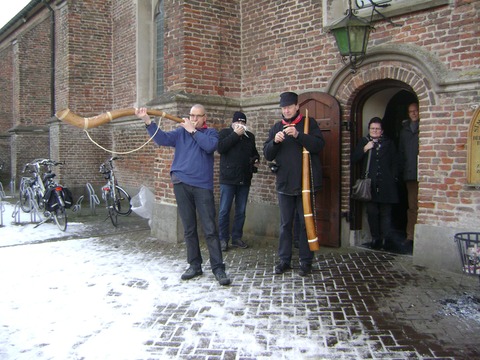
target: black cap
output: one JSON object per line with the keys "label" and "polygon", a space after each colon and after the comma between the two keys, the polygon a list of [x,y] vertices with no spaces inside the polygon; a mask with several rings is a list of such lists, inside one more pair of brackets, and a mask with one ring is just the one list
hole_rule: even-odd
{"label": "black cap", "polygon": [[246,115],[243,113],[239,111],[236,111],[233,115],[232,123],[234,122],[241,121],[245,123],[246,123],[247,119]]}
{"label": "black cap", "polygon": [[292,92],[285,92],[280,95],[280,107],[283,107],[295,104],[299,103],[298,102],[298,96],[296,93]]}

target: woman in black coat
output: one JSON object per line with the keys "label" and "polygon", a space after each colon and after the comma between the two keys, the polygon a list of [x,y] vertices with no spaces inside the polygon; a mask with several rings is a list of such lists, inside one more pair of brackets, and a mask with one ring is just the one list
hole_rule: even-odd
{"label": "woman in black coat", "polygon": [[397,186],[398,166],[398,157],[396,148],[394,142],[390,139],[383,136],[382,122],[380,118],[376,117],[371,119],[368,125],[369,135],[361,139],[354,151],[352,160],[354,163],[362,161],[362,174],[364,174],[366,169],[369,152],[371,152],[371,157],[369,169],[369,176],[372,180],[372,200],[366,204],[367,208],[367,214],[372,240],[372,248],[380,249],[391,230],[391,220],[392,204],[398,203],[398,190]]}

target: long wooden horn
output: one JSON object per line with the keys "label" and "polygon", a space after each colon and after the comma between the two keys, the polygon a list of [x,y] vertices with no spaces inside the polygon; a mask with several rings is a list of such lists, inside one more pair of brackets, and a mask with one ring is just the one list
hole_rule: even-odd
{"label": "long wooden horn", "polygon": [[[316,251],[320,248],[316,230],[312,207],[311,187],[314,185],[310,183],[310,161],[309,152],[304,146],[303,150],[302,167],[302,200],[304,215],[308,243],[311,251]],[[308,135],[309,127],[309,123],[308,110],[306,110],[306,114],[304,124],[304,133]]]}
{"label": "long wooden horn", "polygon": [[[86,129],[94,128],[107,123],[118,118],[135,115],[135,108],[130,108],[114,110],[89,118],[82,117],[72,112],[68,108],[59,111],[54,115],[60,120],[68,123],[79,128]],[[147,109],[147,113],[148,115],[164,117],[179,123],[183,122],[183,119],[166,113],[162,110],[158,109]]]}

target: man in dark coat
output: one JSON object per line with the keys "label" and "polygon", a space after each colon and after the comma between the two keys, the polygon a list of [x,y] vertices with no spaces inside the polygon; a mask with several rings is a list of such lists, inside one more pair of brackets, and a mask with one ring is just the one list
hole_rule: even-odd
{"label": "man in dark coat", "polygon": [[406,237],[407,242],[413,242],[414,236],[414,228],[417,221],[418,205],[418,185],[417,172],[418,166],[417,162],[419,149],[419,111],[417,103],[413,103],[408,106],[408,113],[409,119],[403,121],[399,141],[400,163],[402,175],[406,185],[408,196],[408,203]]}
{"label": "man in dark coat", "polygon": [[256,147],[254,134],[246,129],[247,116],[243,113],[238,111],[233,114],[232,126],[220,131],[217,151],[220,153],[220,195],[219,218],[219,235],[222,251],[226,251],[228,247],[228,243],[230,239],[230,211],[234,200],[235,202],[235,213],[231,232],[232,238],[231,246],[247,249],[248,245],[242,240],[243,232],[243,228],[246,216],[246,207],[253,173],[257,171],[256,163],[258,162],[260,157]]}
{"label": "man in dark coat", "polygon": [[280,235],[278,251],[279,261],[275,268],[275,273],[280,274],[291,268],[292,248],[293,235],[292,230],[296,210],[299,214],[300,224],[299,248],[300,266],[299,275],[304,276],[310,273],[312,268],[313,254],[309,247],[306,233],[302,199],[302,169],[303,147],[311,154],[311,165],[313,180],[312,192],[318,191],[321,187],[322,179],[320,153],[325,144],[323,136],[317,123],[314,118],[309,118],[309,129],[308,134],[304,134],[304,116],[300,114],[297,94],[292,92],[285,92],[280,95],[280,104],[283,119],[275,123],[269,132],[268,138],[264,144],[264,155],[267,161],[275,161],[278,167],[276,173],[276,187],[280,211]]}

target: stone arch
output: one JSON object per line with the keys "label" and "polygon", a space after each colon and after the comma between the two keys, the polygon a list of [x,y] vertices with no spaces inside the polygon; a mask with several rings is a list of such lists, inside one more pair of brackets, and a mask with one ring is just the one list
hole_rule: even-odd
{"label": "stone arch", "polygon": [[348,65],[338,71],[327,86],[326,92],[337,98],[343,104],[347,106],[352,103],[357,92],[370,83],[378,80],[393,79],[409,85],[416,93],[421,105],[433,105],[437,104],[436,94],[448,85],[448,71],[442,63],[430,53],[415,45],[403,44],[379,46],[371,49],[363,63],[356,73],[352,74]]}

